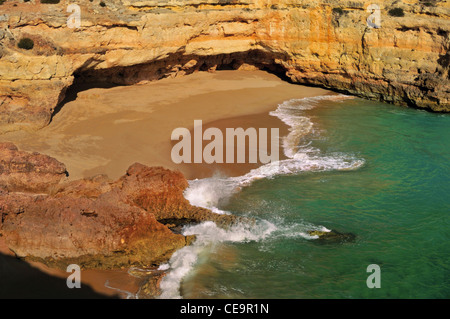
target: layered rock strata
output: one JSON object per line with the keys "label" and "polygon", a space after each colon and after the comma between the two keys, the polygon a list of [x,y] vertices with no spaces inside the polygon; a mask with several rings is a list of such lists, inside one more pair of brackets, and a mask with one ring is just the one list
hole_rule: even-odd
{"label": "layered rock strata", "polygon": [[[27,2],[7,0],[0,5],[0,132],[24,129],[38,129],[48,124],[63,100],[67,89],[74,83],[105,80],[117,84],[130,84],[182,75],[201,70],[260,68],[274,72],[296,83],[322,86],[373,99],[439,111],[450,111],[449,66],[450,2],[437,0],[421,1],[377,1],[381,18],[381,28],[368,28],[367,19],[373,12],[368,9],[373,1],[300,0],[141,0],[107,1],[104,7],[96,1],[78,1],[81,11],[79,28],[69,28],[67,19],[74,12],[66,12],[70,1],[61,0],[59,4],[42,4],[37,0]],[[17,46],[22,38],[33,39],[33,49],[22,49]]]}

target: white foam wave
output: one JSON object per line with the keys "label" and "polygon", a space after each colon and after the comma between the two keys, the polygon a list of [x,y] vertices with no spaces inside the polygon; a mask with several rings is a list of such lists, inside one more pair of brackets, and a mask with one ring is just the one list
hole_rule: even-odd
{"label": "white foam wave", "polygon": [[[322,101],[342,101],[352,98],[344,95],[328,95],[323,96],[286,101],[270,114],[278,117],[290,127],[289,135],[284,138],[283,143],[284,154],[289,158],[261,166],[240,177],[221,178],[217,176],[210,178],[189,181],[189,186],[185,193],[185,197],[192,205],[207,208],[217,213],[229,213],[218,208],[226,200],[243,187],[247,186],[256,180],[266,178],[272,178],[278,175],[296,174],[300,172],[311,171],[354,170],[364,165],[364,160],[346,154],[336,153],[323,156],[319,150],[311,147],[307,141],[301,146],[302,139],[313,132],[314,126],[311,120],[304,112],[317,106]],[[183,248],[174,253],[168,264],[161,265],[160,270],[169,270],[160,285],[162,292],[160,298],[180,298],[180,284],[183,279],[193,268],[201,252],[205,250],[209,245],[224,242],[236,242],[259,241],[263,240],[270,236],[274,238],[281,237],[312,239],[316,240],[317,236],[309,236],[308,230],[331,231],[324,227],[301,223],[289,225],[261,220],[252,225],[240,224],[226,230],[218,227],[212,222],[206,222],[198,225],[186,227],[183,232],[184,235],[196,235],[196,241],[191,245]]]}
{"label": "white foam wave", "polygon": [[185,227],[182,235],[196,235],[196,239],[194,243],[175,252],[168,263],[160,266],[161,269],[169,269],[168,273],[161,282],[160,286],[162,293],[159,297],[163,299],[174,298],[181,298],[180,293],[180,284],[182,280],[192,269],[197,261],[200,254],[210,246],[218,243],[227,242],[246,242],[263,240],[277,229],[275,225],[267,221],[262,221],[254,225],[250,225],[241,223],[234,226],[229,229],[224,229],[219,227],[213,222],[209,221],[196,225]]}
{"label": "white foam wave", "polygon": [[214,177],[189,181],[189,186],[184,195],[185,197],[192,205],[210,209],[216,213],[225,214],[230,214],[217,208],[223,202],[239,191],[241,188],[249,185],[256,180],[267,178],[272,178],[279,175],[285,175],[296,174],[300,172],[311,171],[351,170],[356,169],[364,165],[364,160],[359,159],[343,154],[336,154],[332,156],[313,156],[306,154],[298,154],[292,159],[286,159],[264,165],[252,170],[243,176],[226,178]]}
{"label": "white foam wave", "polygon": [[204,179],[189,181],[189,186],[184,193],[184,197],[189,201],[191,205],[209,209],[218,214],[230,214],[227,212],[219,209],[220,203],[223,200],[231,196],[235,192],[238,185],[232,180],[228,178],[213,177]]}
{"label": "white foam wave", "polygon": [[289,134],[283,138],[283,147],[285,155],[289,158],[294,158],[298,153],[300,149],[307,145],[301,145],[302,138],[313,132],[313,124],[310,118],[304,115],[304,111],[314,109],[320,102],[327,101],[339,102],[354,98],[353,97],[344,95],[326,95],[322,96],[319,96],[300,99],[294,99],[281,103],[276,110],[269,113],[270,115],[278,117],[282,121],[289,126]]}
{"label": "white foam wave", "polygon": [[180,285],[182,280],[192,270],[202,254],[207,253],[214,245],[226,242],[264,242],[269,238],[301,238],[309,240],[318,238],[318,236],[310,236],[307,232],[312,230],[329,231],[326,227],[303,222],[287,224],[281,219],[276,220],[278,216],[274,216],[275,221],[258,220],[251,224],[247,223],[239,223],[227,229],[220,228],[214,222],[208,221],[197,225],[187,226],[183,229],[183,235],[196,235],[196,239],[194,243],[189,246],[184,247],[173,254],[169,262],[160,266],[158,270],[168,270],[167,274],[162,280],[160,286],[162,293],[158,298],[165,299],[177,299],[181,298],[180,291]]}
{"label": "white foam wave", "polygon": [[193,205],[210,209],[217,213],[228,213],[217,208],[220,206],[220,202],[225,200],[245,186],[249,185],[255,180],[274,177],[278,175],[283,175],[296,174],[300,172],[311,171],[354,170],[364,165],[364,160],[356,158],[348,154],[336,153],[325,156],[320,154],[320,150],[312,147],[307,143],[304,145],[300,145],[301,139],[312,131],[313,124],[309,118],[302,113],[306,110],[310,110],[316,106],[322,101],[333,101],[338,102],[353,98],[345,95],[326,95],[322,96],[290,100],[280,104],[276,111],[271,112],[271,115],[279,117],[284,122],[290,126],[290,132],[288,136],[284,138],[283,147],[287,159],[269,163],[252,170],[243,176],[227,178],[215,177],[190,181],[189,186],[185,193],[185,197]]}

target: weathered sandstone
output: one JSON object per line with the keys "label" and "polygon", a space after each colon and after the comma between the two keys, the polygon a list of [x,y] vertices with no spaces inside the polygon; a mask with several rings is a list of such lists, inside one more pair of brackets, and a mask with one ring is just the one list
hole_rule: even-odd
{"label": "weathered sandstone", "polygon": [[15,145],[11,143],[0,143],[0,185],[10,192],[17,191],[24,191],[45,192],[49,191],[52,187],[60,182],[67,174],[66,167],[55,159],[48,156],[36,153],[30,153],[19,151]]}
{"label": "weathered sandstone", "polygon": [[[215,214],[207,210],[191,206],[183,197],[183,192],[188,183],[182,174],[158,167],[149,167],[136,163],[130,167],[125,175],[117,181],[111,181],[105,176],[97,176],[92,178],[63,183],[55,179],[42,184],[43,189],[37,189],[38,183],[24,192],[21,187],[13,188],[16,184],[11,182],[7,172],[2,173],[7,177],[0,179],[0,234],[9,248],[19,257],[42,261],[48,264],[64,268],[71,263],[76,263],[85,268],[114,268],[135,265],[148,267],[165,261],[178,249],[190,243],[194,239],[172,232],[165,224],[164,218],[177,221],[181,223],[205,220],[213,220],[223,224],[233,222],[232,217]],[[12,153],[11,160],[19,156],[35,161],[38,156],[42,162],[49,163],[48,170],[55,167],[52,172],[58,177],[64,166],[55,160],[44,155],[30,154],[17,150],[14,145],[6,144],[6,149]],[[29,175],[32,182],[35,178],[36,170],[20,171],[23,180]],[[19,174],[12,169],[9,174]]]}
{"label": "weathered sandstone", "polygon": [[[438,111],[450,111],[449,61],[450,5],[449,1],[376,1],[381,8],[381,29],[370,29],[367,25],[367,8],[373,1],[303,0],[142,0],[107,1],[106,7],[99,6],[98,2],[80,1],[81,10],[81,28],[73,29],[67,28],[67,7],[70,1],[63,0],[58,4],[40,4],[38,0],[27,2],[7,0],[0,7],[0,132],[22,129],[37,129],[47,125],[71,84],[89,81],[106,81],[117,84],[130,84],[173,76],[178,76],[201,70],[258,68],[272,71],[297,83],[322,86],[355,94],[363,97]],[[35,44],[32,50],[18,49],[17,44],[22,37],[32,38]],[[402,8],[405,14],[402,18],[387,14],[391,8]]]}

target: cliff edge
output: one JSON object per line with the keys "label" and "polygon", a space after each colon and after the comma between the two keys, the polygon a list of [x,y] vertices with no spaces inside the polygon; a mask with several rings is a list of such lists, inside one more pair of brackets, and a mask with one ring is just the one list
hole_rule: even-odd
{"label": "cliff edge", "polygon": [[[64,97],[67,88],[77,82],[102,81],[117,84],[130,84],[187,74],[197,71],[213,71],[217,69],[240,69],[253,68],[269,70],[296,83],[314,85],[339,90],[367,98],[443,112],[450,111],[449,37],[450,31],[450,3],[446,1],[377,1],[377,7],[372,6],[372,1],[300,0],[133,0],[98,2],[83,1],[78,3],[80,11],[69,7],[70,1],[62,0],[55,4],[45,4],[35,0],[27,2],[7,0],[0,5],[0,132],[24,129],[38,129],[48,124]],[[379,13],[381,19],[375,27],[369,27],[367,20],[370,15]],[[70,28],[75,20],[67,20],[78,12],[80,25]]]}

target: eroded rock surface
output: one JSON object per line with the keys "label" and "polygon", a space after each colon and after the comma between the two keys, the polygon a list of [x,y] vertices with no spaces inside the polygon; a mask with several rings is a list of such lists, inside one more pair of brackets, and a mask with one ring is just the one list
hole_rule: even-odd
{"label": "eroded rock surface", "polygon": [[[18,170],[3,171],[0,181],[0,232],[9,248],[19,257],[42,261],[47,264],[64,268],[72,262],[86,268],[114,268],[134,265],[148,267],[168,260],[173,252],[191,242],[193,238],[174,233],[158,220],[164,217],[175,219],[188,217],[191,221],[214,220],[220,223],[232,222],[232,216],[217,215],[207,210],[191,206],[183,197],[183,192],[188,183],[182,174],[158,167],[149,167],[136,163],[129,168],[124,176],[116,181],[111,181],[105,176],[97,176],[92,178],[63,183],[56,179],[65,168],[62,164],[51,158],[44,155],[21,152],[13,144],[4,144],[2,150],[20,154],[23,165],[28,166],[28,161],[49,164],[46,172],[53,172],[56,177],[50,176],[47,182],[42,184],[32,183],[33,187],[22,191],[22,184],[12,183],[10,175],[20,175],[20,180],[35,180],[39,165],[26,171]],[[2,157],[2,165],[8,167],[13,166],[6,161],[6,157]],[[9,160],[14,161],[16,157],[11,155]]]}
{"label": "eroded rock surface", "polygon": [[[97,2],[83,1],[78,3],[81,9],[81,28],[67,28],[67,7],[70,2],[62,0],[59,4],[40,4],[38,0],[27,2],[7,0],[1,5],[0,26],[0,132],[22,129],[36,129],[47,125],[59,102],[63,100],[67,88],[75,81],[106,81],[118,84],[130,84],[187,74],[200,70],[211,71],[218,69],[268,69],[297,83],[317,85],[344,91],[368,98],[440,111],[450,111],[449,92],[450,5],[449,1],[376,1],[381,10],[381,28],[368,28],[366,20],[371,13],[367,10],[372,1],[310,0],[157,0],[140,0],[108,1],[103,8]],[[32,50],[17,48],[21,38],[30,38],[35,42]],[[403,10],[403,16],[393,16],[388,12],[394,8]]]}
{"label": "eroded rock surface", "polygon": [[47,192],[64,178],[67,174],[66,168],[64,164],[59,162],[55,159],[48,156],[37,153],[31,153],[20,151],[13,143],[0,143],[0,186],[11,192],[24,191]]}

